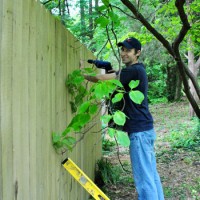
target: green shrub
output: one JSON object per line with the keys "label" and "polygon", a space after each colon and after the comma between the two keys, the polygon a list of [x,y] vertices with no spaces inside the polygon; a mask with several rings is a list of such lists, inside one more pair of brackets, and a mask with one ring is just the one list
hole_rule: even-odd
{"label": "green shrub", "polygon": [[106,139],[104,138],[102,143],[102,147],[103,151],[111,151],[112,147],[114,147],[116,143],[115,142],[108,139]]}
{"label": "green shrub", "polygon": [[115,166],[107,159],[102,159],[97,162],[97,169],[96,174],[95,181],[98,186],[102,186],[108,184],[116,184],[119,180],[120,175],[122,170],[121,169],[119,166]]}
{"label": "green shrub", "polygon": [[167,141],[171,143],[172,148],[183,148],[192,149],[200,146],[200,124],[199,119],[195,118],[191,121],[193,122],[193,127],[188,127],[187,124],[182,124],[184,125],[180,126],[178,130],[176,130],[172,131],[170,135],[166,136],[165,139]]}

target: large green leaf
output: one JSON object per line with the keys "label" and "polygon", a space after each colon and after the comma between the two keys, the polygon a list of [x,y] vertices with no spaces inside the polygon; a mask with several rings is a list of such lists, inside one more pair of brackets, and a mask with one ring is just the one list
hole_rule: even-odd
{"label": "large green leaf", "polygon": [[106,82],[101,81],[97,83],[94,89],[95,96],[99,99],[102,99],[104,97],[109,97],[110,93],[112,90],[109,90],[111,89],[107,86]]}
{"label": "large green leaf", "polygon": [[116,133],[116,137],[119,144],[125,147],[128,147],[130,145],[130,141],[127,133],[122,131],[118,131],[117,129]]}
{"label": "large green leaf", "polygon": [[137,104],[141,104],[144,99],[144,94],[141,92],[137,90],[133,91],[130,91],[129,94],[130,97],[133,102]]}
{"label": "large green leaf", "polygon": [[112,118],[112,116],[108,114],[109,115],[105,115],[101,116],[101,119],[103,123],[107,124]]}
{"label": "large green leaf", "polygon": [[113,119],[116,124],[122,126],[124,125],[126,120],[126,116],[123,112],[119,111],[116,111],[113,116]]}
{"label": "large green leaf", "polygon": [[113,138],[115,134],[116,130],[112,128],[108,128],[108,133],[111,138]]}
{"label": "large green leaf", "polygon": [[139,84],[139,80],[132,80],[131,82],[130,80],[129,87],[132,89],[136,88]]}
{"label": "large green leaf", "polygon": [[123,93],[117,93],[112,99],[112,103],[115,103],[121,101],[123,97]]}
{"label": "large green leaf", "polygon": [[100,25],[102,27],[106,27],[109,23],[109,19],[103,16],[100,17],[96,19],[96,23]]}
{"label": "large green leaf", "polygon": [[87,101],[82,104],[81,105],[79,108],[78,114],[79,112],[79,114],[84,113],[88,110],[90,105],[90,101]]}
{"label": "large green leaf", "polygon": [[89,112],[91,115],[95,114],[98,110],[98,106],[94,104],[89,107]]}
{"label": "large green leaf", "polygon": [[107,7],[108,7],[110,2],[108,1],[110,0],[102,0],[103,4]]}
{"label": "large green leaf", "polygon": [[90,120],[91,119],[89,114],[83,113],[79,114],[77,114],[72,120],[68,127],[71,128],[75,129],[73,130],[76,131],[80,131],[82,127],[86,125]]}

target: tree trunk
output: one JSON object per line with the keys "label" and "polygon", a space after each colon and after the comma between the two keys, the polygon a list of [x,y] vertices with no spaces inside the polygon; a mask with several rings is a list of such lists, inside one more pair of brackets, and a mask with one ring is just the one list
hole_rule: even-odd
{"label": "tree trunk", "polygon": [[85,40],[85,36],[86,28],[85,30],[86,25],[85,20],[85,13],[84,0],[80,0],[80,8],[81,22],[81,36],[83,43]]}
{"label": "tree trunk", "polygon": [[191,81],[199,98],[200,96],[200,88],[197,81],[196,81],[194,76],[188,68],[186,67],[181,58],[179,49],[180,47],[180,43],[182,42],[186,35],[188,31],[191,27],[189,23],[188,18],[185,12],[184,8],[185,0],[175,0],[175,5],[182,23],[182,26],[179,33],[172,44],[172,45],[167,41],[165,37],[152,26],[129,0],[121,0],[121,1],[134,15],[147,29],[148,30],[159,40],[172,56],[174,60],[177,64],[180,74],[181,75],[184,87],[184,91],[196,114],[199,119],[200,117],[200,110],[199,106],[197,102],[191,93],[190,90],[188,82],[188,76]]}
{"label": "tree trunk", "polygon": [[[197,81],[198,70],[199,66],[195,65],[195,60],[193,50],[194,49],[193,44],[190,36],[188,39],[188,44],[189,48],[188,53],[188,67],[193,74]],[[198,96],[193,85],[191,81],[189,80],[190,91],[193,96],[196,102],[197,101],[198,103],[199,99]],[[189,102],[189,108],[190,106],[189,113],[190,117],[194,117],[195,115],[194,109],[193,108],[191,104]]]}
{"label": "tree trunk", "polygon": [[176,87],[175,96],[174,100],[177,101],[179,101],[180,100],[182,96],[181,92],[182,88],[182,79],[180,75],[179,70],[177,70],[176,77]]}
{"label": "tree trunk", "polygon": [[182,81],[177,65],[175,65],[175,64],[171,66],[168,63],[167,70],[167,82],[166,80],[167,87],[167,98],[169,102],[176,101],[180,100],[181,98]]}
{"label": "tree trunk", "polygon": [[98,6],[99,0],[95,0],[95,10],[97,10],[97,9],[99,5]]}
{"label": "tree trunk", "polygon": [[[199,66],[195,65],[194,51],[193,53],[194,48],[193,43],[191,37],[191,35],[189,35],[188,40],[188,48],[189,46],[188,55],[188,67],[193,74],[197,82],[198,69],[198,67]],[[193,84],[192,83],[190,79],[189,82],[190,91],[194,98],[196,102],[199,102],[199,98],[197,94]],[[195,116],[195,112],[190,102],[189,104],[189,115],[190,117],[194,117]],[[187,15],[189,15],[190,9],[190,2],[191,4],[190,0],[186,0],[187,11]]]}
{"label": "tree trunk", "polygon": [[93,9],[92,0],[89,0],[89,38],[92,39],[93,37]]}
{"label": "tree trunk", "polygon": [[166,80],[167,88],[167,98],[169,102],[171,102],[175,100],[176,86],[177,81],[177,77],[176,75],[178,70],[177,69],[176,65],[170,66],[169,64],[167,67],[167,82]]}

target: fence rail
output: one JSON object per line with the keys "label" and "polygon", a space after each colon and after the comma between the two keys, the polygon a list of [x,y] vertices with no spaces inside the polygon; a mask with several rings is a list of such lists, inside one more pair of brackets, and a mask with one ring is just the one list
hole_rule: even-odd
{"label": "fence rail", "polygon": [[66,90],[65,81],[68,73],[78,67],[80,58],[85,59],[93,57],[92,53],[87,50],[80,42],[55,19],[51,15],[39,2],[32,0],[0,0],[0,200],[84,200],[88,199],[88,194],[75,182],[71,176],[67,174],[60,162],[69,155],[87,175],[94,179],[94,169],[96,160],[101,156],[101,146],[98,142],[101,136],[97,134],[88,133],[82,142],[80,142],[72,153],[63,155],[57,155],[52,146],[51,135],[53,131],[63,131],[72,116],[69,102],[70,98]]}

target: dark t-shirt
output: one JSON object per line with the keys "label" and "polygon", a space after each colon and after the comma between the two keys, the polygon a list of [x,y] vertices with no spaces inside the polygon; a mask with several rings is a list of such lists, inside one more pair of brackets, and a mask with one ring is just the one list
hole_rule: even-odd
{"label": "dark t-shirt", "polygon": [[[141,63],[136,63],[121,70],[120,77],[120,81],[124,87],[126,91],[125,95],[124,96],[125,102],[125,106],[123,112],[125,113],[127,117],[126,122],[123,128],[123,130],[129,133],[138,132],[149,130],[153,128],[153,119],[151,113],[149,112],[147,96],[148,86],[148,81],[146,72],[143,64]],[[145,98],[141,104],[137,104],[132,101],[129,96],[129,93],[130,89],[128,85],[129,84],[131,80],[138,80],[140,81],[138,87],[133,90],[138,90],[142,92],[143,93]]]}

